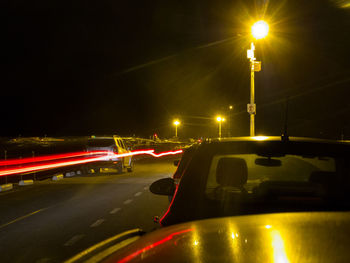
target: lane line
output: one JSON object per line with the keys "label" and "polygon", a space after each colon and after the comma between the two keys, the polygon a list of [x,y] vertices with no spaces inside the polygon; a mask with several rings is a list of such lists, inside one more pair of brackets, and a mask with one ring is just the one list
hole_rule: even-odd
{"label": "lane line", "polygon": [[65,243],[64,246],[70,246],[74,245],[74,244],[85,236],[84,234],[79,234],[81,235],[76,235],[74,236]]}
{"label": "lane line", "polygon": [[23,216],[22,216],[7,223],[0,225],[0,229],[14,223],[24,219],[38,213],[43,211],[47,209],[48,209],[48,207],[46,208],[40,209],[38,210]]}
{"label": "lane line", "polygon": [[122,203],[126,204],[124,205],[126,205],[132,202],[134,200],[130,199],[128,199]]}
{"label": "lane line", "polygon": [[115,208],[109,212],[111,213],[109,214],[114,214],[121,210],[121,208]]}
{"label": "lane line", "polygon": [[92,227],[96,227],[102,224],[105,220],[103,219],[99,219],[91,225],[89,226]]}
{"label": "lane line", "polygon": [[141,195],[142,193],[143,192],[138,192],[133,195],[136,197],[137,197]]}

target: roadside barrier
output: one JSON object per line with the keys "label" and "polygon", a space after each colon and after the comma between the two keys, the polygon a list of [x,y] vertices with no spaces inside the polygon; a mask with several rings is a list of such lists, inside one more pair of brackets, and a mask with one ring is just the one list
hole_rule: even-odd
{"label": "roadside barrier", "polygon": [[62,180],[64,178],[63,174],[57,174],[59,175],[54,175],[52,178],[53,182],[54,181]]}
{"label": "roadside barrier", "polygon": [[13,189],[13,184],[9,183],[10,184],[6,184],[0,185],[0,192],[5,191],[7,191]]}
{"label": "roadside barrier", "polygon": [[75,174],[74,170],[73,172],[67,172],[65,175],[65,177],[73,177]]}
{"label": "roadside barrier", "polygon": [[20,181],[19,182],[19,186],[22,186],[31,185],[35,182],[32,180],[22,180]]}

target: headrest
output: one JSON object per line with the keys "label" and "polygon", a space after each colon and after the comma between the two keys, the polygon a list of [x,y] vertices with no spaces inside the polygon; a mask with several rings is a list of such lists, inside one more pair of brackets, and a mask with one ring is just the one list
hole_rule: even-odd
{"label": "headrest", "polygon": [[247,165],[245,160],[241,158],[221,158],[218,163],[216,174],[216,181],[222,186],[242,187],[247,181],[248,173]]}

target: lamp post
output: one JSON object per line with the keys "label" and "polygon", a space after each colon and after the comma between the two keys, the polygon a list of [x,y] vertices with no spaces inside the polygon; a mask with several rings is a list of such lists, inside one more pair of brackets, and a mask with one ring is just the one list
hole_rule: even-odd
{"label": "lamp post", "polygon": [[[254,76],[254,72],[258,72],[261,71],[261,61],[256,61],[255,54],[254,55],[255,47],[254,42],[251,42],[251,47],[247,52],[247,56],[250,61],[251,80],[250,91],[251,89],[250,96],[250,102],[247,106],[247,110],[250,115],[250,136],[255,136],[255,118],[256,110],[255,97]],[[264,21],[260,20],[253,25],[251,29],[252,33],[253,36],[256,40],[261,39],[267,36],[269,29],[269,28],[268,24]]]}
{"label": "lamp post", "polygon": [[222,135],[221,131],[221,128],[222,122],[226,121],[224,120],[226,119],[220,116],[219,115],[216,119],[219,124],[219,138],[221,138],[221,133]]}
{"label": "lamp post", "polygon": [[228,108],[229,108],[228,124],[228,136],[231,137],[232,127],[232,116],[233,106],[231,105],[230,104]]}
{"label": "lamp post", "polygon": [[180,124],[179,120],[174,120],[173,124],[175,125],[175,136],[177,139],[177,128],[179,124],[180,126]]}

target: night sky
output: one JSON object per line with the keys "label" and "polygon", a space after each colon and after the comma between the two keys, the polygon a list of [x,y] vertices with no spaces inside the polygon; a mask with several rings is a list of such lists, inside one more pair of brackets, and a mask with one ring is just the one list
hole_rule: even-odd
{"label": "night sky", "polygon": [[[174,128],[171,124],[174,117],[180,118],[183,124],[179,129],[179,136],[186,137],[215,136],[218,128],[213,118],[219,113],[228,116],[228,105],[234,106],[231,116],[232,136],[249,135],[249,116],[245,109],[249,99],[250,71],[246,54],[250,41],[250,25],[255,20],[264,19],[270,23],[270,34],[266,39],[257,41],[256,58],[262,61],[262,71],[256,74],[256,101],[257,105],[256,134],[280,135],[284,125],[286,101],[288,97],[288,131],[290,135],[329,138],[340,138],[342,134],[350,140],[350,1],[332,0],[270,0],[151,0],[117,0],[31,1],[17,0],[7,3],[8,33],[2,37],[6,45],[2,52],[7,56],[2,64],[1,106],[2,126],[0,136],[34,136],[103,135],[111,134],[149,136],[155,132],[161,137],[173,136]],[[227,124],[223,129],[227,134]]]}

